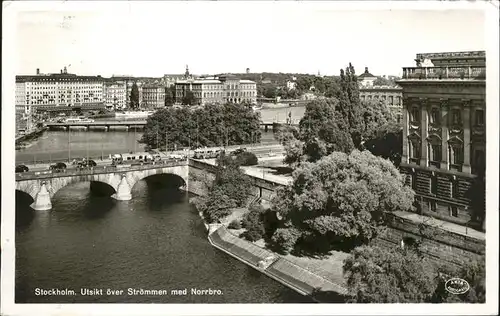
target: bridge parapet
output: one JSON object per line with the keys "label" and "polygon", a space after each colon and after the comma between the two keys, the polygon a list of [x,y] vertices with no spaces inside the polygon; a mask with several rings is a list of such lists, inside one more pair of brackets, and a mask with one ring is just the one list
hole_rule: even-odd
{"label": "bridge parapet", "polygon": [[116,193],[111,196],[118,200],[130,200],[132,197],[131,191],[135,184],[142,179],[159,174],[173,174],[183,179],[183,183],[182,187],[186,190],[188,189],[188,160],[181,161],[165,161],[161,163],[139,165],[128,168],[99,168],[92,170],[70,170],[65,172],[31,175],[22,174],[16,175],[16,190],[24,192],[30,195],[34,201],[32,207],[36,210],[46,210],[51,208],[51,204],[50,199],[62,188],[72,183],[88,181],[93,181],[105,183],[112,187]]}
{"label": "bridge parapet", "polygon": [[150,164],[134,165],[122,167],[109,165],[107,166],[97,166],[90,169],[84,169],[80,170],[76,169],[67,169],[60,172],[56,172],[48,170],[44,171],[36,171],[21,173],[16,173],[16,181],[20,181],[38,179],[44,179],[66,177],[77,176],[94,175],[114,173],[137,171],[152,169],[164,168],[167,167],[184,166],[188,164],[188,160],[170,161],[167,160],[156,162]]}

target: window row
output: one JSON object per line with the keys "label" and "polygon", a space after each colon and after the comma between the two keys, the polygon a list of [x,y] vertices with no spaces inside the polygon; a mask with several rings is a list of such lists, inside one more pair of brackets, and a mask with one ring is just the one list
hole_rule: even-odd
{"label": "window row", "polygon": [[[464,149],[462,144],[452,143],[454,144],[448,144],[447,148],[448,162],[453,165],[460,165],[464,163]],[[427,146],[428,152],[428,156],[427,158],[430,163],[437,163],[434,165],[439,166],[439,164],[442,160],[442,144],[436,142],[434,143],[430,142]],[[480,148],[473,151],[472,160],[472,167],[478,171],[484,170],[486,163],[486,158],[484,149]],[[408,155],[410,159],[418,160],[421,159],[421,145],[419,141],[413,140],[409,140],[409,150]]]}
{"label": "window row", "polygon": [[[462,117],[462,111],[459,109],[452,109],[448,113],[448,122],[454,125],[462,125],[463,122]],[[442,119],[442,114],[440,108],[434,107],[430,110],[429,117],[429,123],[435,125],[441,125]],[[485,122],[485,114],[484,109],[475,109],[473,113],[473,121],[475,126],[484,126]],[[421,110],[417,107],[412,107],[410,113],[410,118],[411,122],[418,123],[421,119]]]}

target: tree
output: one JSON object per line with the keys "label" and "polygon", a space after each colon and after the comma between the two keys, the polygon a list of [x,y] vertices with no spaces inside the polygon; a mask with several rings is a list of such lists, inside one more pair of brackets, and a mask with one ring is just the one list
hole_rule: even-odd
{"label": "tree", "polygon": [[232,210],[237,207],[242,207],[247,201],[250,194],[252,185],[250,180],[246,174],[241,170],[231,157],[221,154],[217,160],[217,166],[215,178],[208,186],[208,192],[206,196],[197,198],[194,203],[198,209],[203,212],[205,218],[208,222],[213,223],[231,214]]}
{"label": "tree", "polygon": [[152,115],[148,117],[141,142],[146,144],[150,147],[155,148],[165,146],[167,139],[169,144],[176,144],[179,146],[187,146],[196,145],[212,147],[216,146],[245,144],[254,141],[259,142],[261,137],[260,126],[260,113],[254,111],[249,107],[243,104],[232,104],[218,105],[208,104],[201,108],[174,108],[170,107],[158,110]]}
{"label": "tree", "polygon": [[297,127],[290,125],[287,124],[279,126],[278,130],[274,133],[274,138],[280,143],[285,146],[291,141],[294,140],[298,139],[299,135],[299,130]]}
{"label": "tree", "polygon": [[384,159],[374,156],[368,151],[359,152],[355,150],[350,154],[335,152],[314,163],[305,162],[292,173],[293,185],[278,189],[276,197],[272,200],[272,208],[282,216],[282,227],[293,227],[299,230],[302,235],[300,241],[308,250],[320,252],[328,251],[334,248],[350,248],[367,243],[378,235],[381,228],[387,224],[388,214],[397,211],[411,211],[414,193],[409,187],[405,186],[403,177],[392,163]]}
{"label": "tree", "polygon": [[[289,128],[287,132],[277,137],[284,137],[282,141],[288,141],[285,145],[287,163],[291,165],[298,165],[302,161],[314,162],[335,151],[350,153],[354,147],[345,121],[334,109],[338,103],[336,99],[327,99],[325,100],[315,100],[307,104],[304,115],[299,124],[299,131],[297,137],[301,144],[296,141],[292,141],[292,135],[295,139],[294,130]],[[301,153],[297,152],[299,148],[303,149]]]}
{"label": "tree", "polygon": [[361,119],[362,115],[361,105],[359,95],[359,87],[354,68],[350,62],[345,71],[341,69],[340,74],[340,88],[338,91],[336,96],[339,101],[337,108],[336,108],[347,124],[348,130],[351,136],[353,143],[356,148],[359,148],[362,141],[362,132],[363,128]]}
{"label": "tree", "polygon": [[400,165],[402,152],[402,126],[397,121],[394,115],[386,104],[382,102],[363,102],[361,111],[362,119],[361,135],[363,140],[362,147],[371,151],[374,155],[389,159],[397,166]]}
{"label": "tree", "polygon": [[[459,268],[454,268],[447,266],[439,266],[438,271],[440,276],[438,285],[433,297],[433,302],[438,303],[484,303],[486,300],[486,284],[485,257],[483,256],[478,260],[473,260],[468,262],[463,266]],[[447,281],[452,277],[463,279],[469,283],[470,288],[466,293],[458,295],[449,293],[445,288],[446,281]]]}
{"label": "tree", "polygon": [[[175,102],[175,85],[171,85],[173,86],[167,87],[165,89],[165,106],[172,106]],[[174,89],[171,88],[174,87]]]}
{"label": "tree", "polygon": [[430,302],[438,283],[437,273],[432,265],[426,260],[421,258],[412,251],[406,251],[399,248],[385,249],[363,246],[355,249],[344,262],[343,270],[347,278],[347,287],[352,296],[349,301],[359,303],[419,303]]}
{"label": "tree", "polygon": [[269,85],[265,85],[262,93],[265,98],[276,98],[277,94],[277,88],[275,85],[271,84]]}
{"label": "tree", "polygon": [[134,82],[132,86],[130,97],[130,104],[132,109],[136,109],[139,108],[139,101],[140,103],[139,96],[139,91],[138,86],[136,82]]}
{"label": "tree", "polygon": [[247,230],[241,235],[246,239],[251,241],[255,241],[259,240],[264,237],[265,233],[265,229],[263,217],[264,209],[258,206],[256,207],[251,207],[248,213],[243,217],[242,226]]}
{"label": "tree", "polygon": [[373,85],[376,86],[391,86],[395,84],[390,80],[383,77],[376,77],[378,78],[374,80]]}
{"label": "tree", "polygon": [[186,92],[185,90],[185,94],[182,99],[182,104],[185,105],[195,105],[196,103],[196,99],[193,92],[191,90],[187,90]]}

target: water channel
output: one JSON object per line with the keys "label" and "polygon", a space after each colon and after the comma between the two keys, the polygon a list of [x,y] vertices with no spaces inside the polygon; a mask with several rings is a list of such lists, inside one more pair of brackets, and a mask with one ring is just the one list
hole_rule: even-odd
{"label": "water channel", "polygon": [[[140,180],[132,190],[133,199],[129,201],[116,201],[107,195],[99,196],[91,192],[89,182],[74,183],[58,191],[52,200],[53,209],[49,211],[35,211],[29,207],[30,198],[16,191],[16,274],[15,299],[17,303],[70,303],[74,302],[161,303],[300,303],[312,302],[309,298],[304,297],[214,248],[208,243],[203,223],[188,201],[190,196],[186,193],[170,187],[168,177],[160,181]],[[142,148],[134,141],[142,136],[139,132],[112,131],[108,132],[71,130],[71,157],[85,156],[88,150],[91,156],[128,151]],[[68,131],[51,131],[45,133],[28,147],[15,153],[17,162],[34,159],[58,159],[68,157]],[[128,288],[139,290],[162,290],[205,289],[220,290],[223,295],[186,295],[176,296],[128,295]],[[51,296],[37,295],[37,289],[73,289],[77,295],[63,296]],[[103,295],[81,295],[81,289],[104,289]],[[106,289],[125,291],[122,295],[106,295]],[[263,134],[263,141],[272,141],[272,132]]]}

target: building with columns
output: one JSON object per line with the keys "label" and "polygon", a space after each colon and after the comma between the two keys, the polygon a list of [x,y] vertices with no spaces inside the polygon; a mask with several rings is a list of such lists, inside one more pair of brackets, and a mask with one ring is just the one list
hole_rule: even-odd
{"label": "building with columns", "polygon": [[417,54],[415,67],[403,68],[403,78],[397,82],[403,88],[403,147],[401,172],[407,176],[406,181],[416,191],[417,207],[421,213],[460,224],[484,227],[484,222],[474,216],[472,199],[485,199],[485,195],[472,197],[468,194],[478,177],[484,177],[486,152],[485,135],[486,56],[484,51]]}

